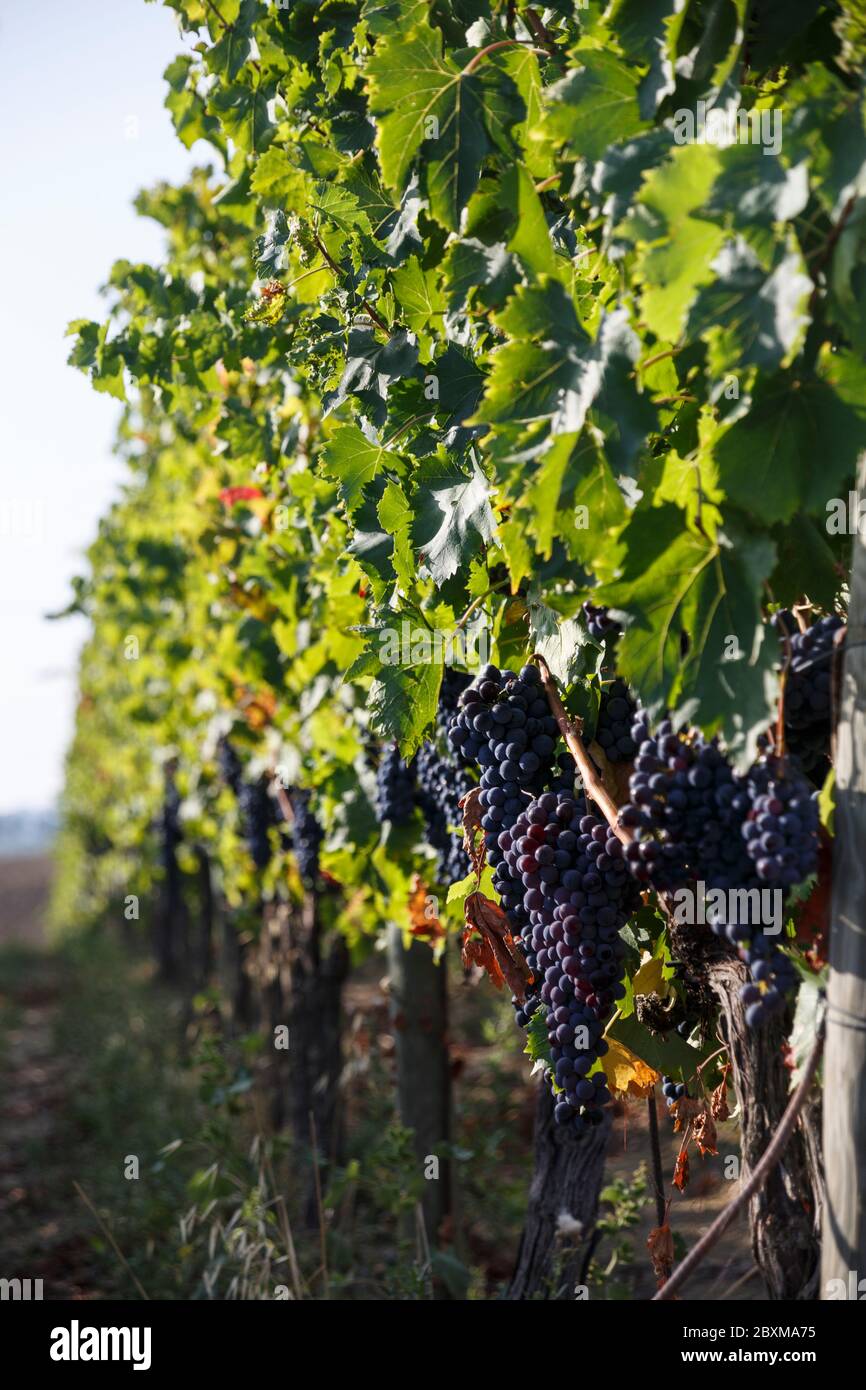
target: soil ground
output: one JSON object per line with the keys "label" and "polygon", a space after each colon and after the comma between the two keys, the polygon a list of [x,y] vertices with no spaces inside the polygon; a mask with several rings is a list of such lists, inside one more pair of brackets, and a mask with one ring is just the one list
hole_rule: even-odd
{"label": "soil ground", "polygon": [[[0,860],[0,1266],[6,1277],[43,1278],[46,1298],[79,1300],[136,1296],[122,1255],[113,1249],[110,1208],[99,1202],[99,1172],[117,1161],[111,1114],[104,1116],[86,1090],[122,1083],[123,1129],[136,1130],[135,1109],[148,1089],[148,1077],[122,1075],[107,1082],[97,1060],[122,1048],[142,1020],[130,1018],[116,980],[104,982],[105,1015],[95,1012],[84,1039],[63,1039],[71,993],[81,988],[81,966],[46,941],[45,918],[52,873],[49,857]],[[462,1181],[461,1208],[466,1260],[483,1275],[474,1297],[494,1296],[507,1279],[516,1248],[523,1198],[530,1175],[533,1094],[526,1066],[500,1011],[493,1041],[478,1037],[479,990],[460,988],[459,976],[452,994],[453,1067],[460,1143],[474,1154]],[[662,1161],[678,1258],[691,1247],[733,1195],[737,1185],[725,1177],[726,1160],[737,1154],[735,1125],[720,1125],[719,1157],[691,1158],[691,1180],[684,1195],[670,1185],[679,1143],[663,1103],[658,1103]],[[635,1208],[635,1224],[611,1236],[600,1246],[596,1274],[603,1279],[602,1298],[647,1299],[656,1288],[645,1240],[656,1223],[655,1204],[649,1195]],[[685,1292],[686,1299],[759,1300],[767,1296],[750,1251],[746,1221],[740,1218],[714,1248]],[[649,1169],[648,1116],[644,1100],[618,1105],[605,1179],[611,1200],[616,1182],[629,1183],[642,1163]],[[350,982],[347,998],[350,1050],[364,1049],[364,1028],[376,1035],[385,1009],[376,969]],[[142,982],[141,962],[128,962],[132,989]],[[154,1126],[170,1141],[172,1118],[160,1116]],[[87,1194],[92,1175],[96,1216],[77,1189]],[[150,1296],[172,1296],[157,1289]]]}

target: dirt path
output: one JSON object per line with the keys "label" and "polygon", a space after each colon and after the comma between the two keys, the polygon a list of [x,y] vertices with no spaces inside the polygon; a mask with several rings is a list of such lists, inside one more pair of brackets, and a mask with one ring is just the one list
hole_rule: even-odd
{"label": "dirt path", "polygon": [[52,885],[53,865],[50,856],[35,855],[0,859],[0,946],[7,944],[26,945],[43,948],[45,940],[44,925]]}
{"label": "dirt path", "polygon": [[51,887],[51,861],[44,857],[0,861],[0,1161],[0,1271],[5,1278],[42,1279],[45,1299],[84,1299],[95,1296],[89,1289],[90,1245],[82,1230],[81,1214],[64,1169],[63,1146],[58,1142],[57,1123],[67,1088],[66,1064],[56,1045],[57,1003],[62,986],[61,967],[45,948],[44,918]]}

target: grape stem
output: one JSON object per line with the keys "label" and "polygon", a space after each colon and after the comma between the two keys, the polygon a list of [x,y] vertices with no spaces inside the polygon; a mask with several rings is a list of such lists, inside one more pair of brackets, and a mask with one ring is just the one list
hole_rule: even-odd
{"label": "grape stem", "polygon": [[665,1301],[672,1298],[764,1182],[782,1155],[809,1094],[823,1048],[824,1040],[824,1022],[822,1018],[813,1048],[799,1084],[787,1107],[774,1137],[748,1179],[659,1291],[654,1296],[653,1301]]}
{"label": "grape stem", "polygon": [[530,658],[539,668],[542,684],[551,710],[562,736],[580,771],[586,794],[599,808],[616,836],[626,845],[633,837],[630,830],[618,824],[618,808],[616,802],[603,784],[596,769],[583,744],[580,735],[582,720],[570,721],[560,698],[554,679],[544,658],[538,652]]}
{"label": "grape stem", "polygon": [[490,53],[506,48],[520,46],[542,56],[548,56],[547,50],[526,45],[526,41],[510,38],[509,39],[499,40],[488,45],[475,54],[463,70],[461,75],[466,76],[472,74],[483,59]]}
{"label": "grape stem", "polygon": [[[340,281],[343,277],[343,271],[330,255],[318,234],[314,232],[313,238],[317,248],[331,270]],[[388,325],[370,304],[367,299],[361,296],[360,303],[369,317],[378,328],[390,337],[390,329]]]}
{"label": "grape stem", "polygon": [[653,1173],[653,1183],[656,1206],[657,1226],[661,1227],[665,1224],[666,1212],[666,1204],[664,1194],[664,1181],[660,1146],[655,1085],[647,1098],[647,1110]]}
{"label": "grape stem", "polygon": [[294,821],[294,811],[289,797],[277,778],[274,775],[272,784],[274,789],[276,799],[284,819],[290,826]]}

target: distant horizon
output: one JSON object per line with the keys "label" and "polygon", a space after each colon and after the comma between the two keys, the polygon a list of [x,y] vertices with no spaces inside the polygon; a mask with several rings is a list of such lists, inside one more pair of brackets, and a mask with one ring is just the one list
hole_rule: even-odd
{"label": "distant horizon", "polygon": [[[204,146],[187,150],[177,136],[166,108],[163,70],[185,47],[171,11],[136,0],[117,0],[109,12],[100,0],[80,0],[76,6],[2,6],[0,32],[10,62],[0,101],[6,138],[2,155],[5,198],[0,220],[7,253],[0,263],[0,302],[6,330],[0,343],[0,370],[5,388],[0,414],[0,445],[5,463],[0,501],[0,616],[10,668],[0,696],[3,774],[0,778],[0,815],[56,810],[62,793],[65,757],[73,733],[79,656],[89,628],[82,616],[47,623],[45,614],[64,610],[71,599],[71,577],[86,570],[85,554],[125,475],[113,448],[121,402],[93,391],[83,375],[68,365],[67,323],[80,317],[102,319],[107,309],[99,291],[116,260],[157,263],[164,257],[165,229],[134,211],[135,194],[162,181],[184,183],[193,165],[204,163]],[[33,101],[33,73],[50,98]]]}
{"label": "distant horizon", "polygon": [[15,812],[0,812],[0,865],[7,860],[46,853],[52,849],[60,827],[59,809],[55,808],[36,810],[22,808]]}

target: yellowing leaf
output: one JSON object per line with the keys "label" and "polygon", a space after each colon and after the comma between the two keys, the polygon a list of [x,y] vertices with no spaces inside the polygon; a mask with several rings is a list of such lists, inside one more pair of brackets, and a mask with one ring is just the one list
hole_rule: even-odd
{"label": "yellowing leaf", "polygon": [[660,1075],[622,1044],[612,1039],[608,1039],[609,1049],[600,1062],[611,1092],[618,1095],[628,1095],[639,1098],[648,1096],[660,1079]]}
{"label": "yellowing leaf", "polygon": [[633,993],[637,995],[656,994],[663,998],[667,997],[671,991],[671,984],[663,978],[665,964],[663,959],[650,957],[645,951],[642,963],[635,975],[632,982]]}

